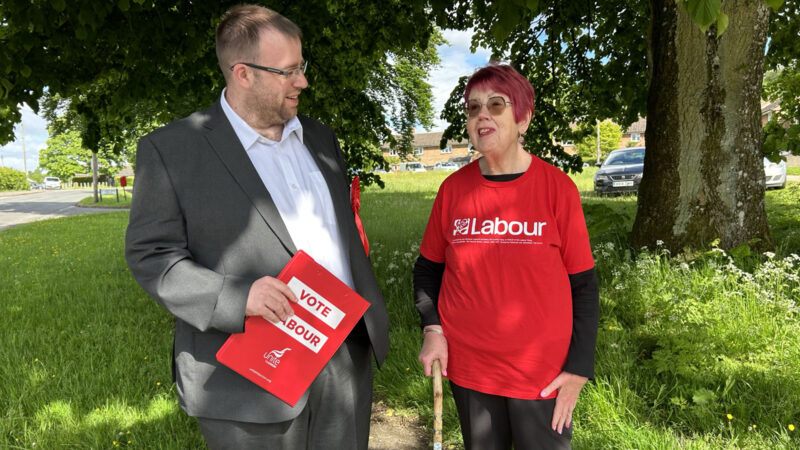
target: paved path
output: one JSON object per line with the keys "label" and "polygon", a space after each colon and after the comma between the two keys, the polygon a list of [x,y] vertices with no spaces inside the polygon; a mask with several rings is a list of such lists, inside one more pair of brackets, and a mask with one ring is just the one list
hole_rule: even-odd
{"label": "paved path", "polygon": [[114,209],[109,210],[105,209],[78,207],[74,205],[80,200],[91,195],[91,190],[58,190],[14,192],[0,192],[0,230],[6,229],[24,223],[79,214],[96,213],[115,211]]}

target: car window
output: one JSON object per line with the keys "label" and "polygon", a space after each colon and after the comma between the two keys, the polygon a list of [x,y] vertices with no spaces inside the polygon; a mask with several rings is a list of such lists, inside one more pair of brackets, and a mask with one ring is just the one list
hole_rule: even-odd
{"label": "car window", "polygon": [[645,150],[636,150],[632,151],[618,152],[616,153],[612,152],[604,163],[603,166],[618,165],[643,164]]}

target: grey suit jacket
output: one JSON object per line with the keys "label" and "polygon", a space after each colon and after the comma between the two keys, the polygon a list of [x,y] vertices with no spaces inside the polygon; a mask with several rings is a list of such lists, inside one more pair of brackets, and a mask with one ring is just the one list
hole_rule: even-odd
{"label": "grey suit jacket", "polygon": [[[217,101],[212,107],[154,131],[141,139],[138,145],[134,193],[126,239],[126,258],[131,271],[144,290],[175,316],[174,367],[181,407],[191,416],[260,423],[289,420],[299,414],[306,402],[306,395],[292,408],[246,379],[218,363],[214,355],[230,334],[243,331],[247,296],[252,282],[263,276],[276,276],[296,251],[295,247],[274,203]],[[388,317],[384,301],[359,237],[350,205],[349,186],[341,151],[334,133],[327,127],[309,118],[300,117],[306,145],[326,180],[351,266],[356,291],[371,303],[363,319],[376,360],[381,364],[388,350]]]}

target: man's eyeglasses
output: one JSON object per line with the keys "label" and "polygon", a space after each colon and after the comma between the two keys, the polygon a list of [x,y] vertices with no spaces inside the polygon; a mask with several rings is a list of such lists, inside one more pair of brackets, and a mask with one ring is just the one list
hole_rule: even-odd
{"label": "man's eyeglasses", "polygon": [[[497,96],[493,97],[490,97],[485,104],[490,114],[494,116],[501,115],[504,111],[507,105],[511,105],[512,103],[505,100],[503,97]],[[473,118],[477,116],[483,108],[484,104],[476,100],[470,100],[465,103],[464,108],[466,113],[469,118]]]}
{"label": "man's eyeglasses", "polygon": [[275,68],[257,65],[252,63],[242,62],[236,63],[228,69],[232,71],[236,64],[242,64],[249,67],[273,73],[283,76],[287,78],[294,76],[298,76],[305,73],[307,67],[308,61],[303,61],[300,65],[295,68],[287,70],[283,70]]}

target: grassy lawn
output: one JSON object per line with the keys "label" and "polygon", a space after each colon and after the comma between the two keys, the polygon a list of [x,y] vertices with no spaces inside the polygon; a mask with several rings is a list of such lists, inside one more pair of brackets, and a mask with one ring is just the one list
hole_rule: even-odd
{"label": "grassy lawn", "polygon": [[79,205],[84,207],[107,208],[129,208],[131,203],[132,193],[127,191],[124,194],[120,189],[119,196],[110,194],[102,195],[101,201],[95,204],[93,195],[82,199],[78,203]]}
{"label": "grassy lawn", "polygon": [[[601,327],[598,344],[596,379],[585,387],[576,412],[575,449],[618,448],[797,448],[800,444],[800,430],[790,432],[789,425],[800,427],[800,312],[796,303],[800,298],[800,184],[791,182],[787,189],[767,192],[768,215],[777,246],[776,255],[728,255],[719,250],[674,258],[658,248],[632,257],[625,244],[634,215],[636,197],[600,198],[585,194],[584,205],[601,283]],[[0,232],[0,341],[4,343],[0,366],[0,448],[138,448],[201,448],[202,438],[196,425],[179,410],[174,386],[170,383],[171,316],[143,293],[128,272],[122,254],[127,211],[31,223]],[[392,350],[383,369],[376,374],[376,394],[399,415],[421,415],[424,421],[431,421],[430,383],[421,373],[416,358],[421,339],[411,293],[411,269],[436,190],[447,172],[384,174],[387,189],[366,188],[362,198],[362,217],[372,245],[372,258],[392,316]],[[452,444],[460,445],[457,417],[449,392],[445,406],[445,439]],[[590,191],[593,168],[575,178],[580,190]]]}
{"label": "grassy lawn", "polygon": [[787,166],[787,175],[793,175],[800,176],[800,166]]}

